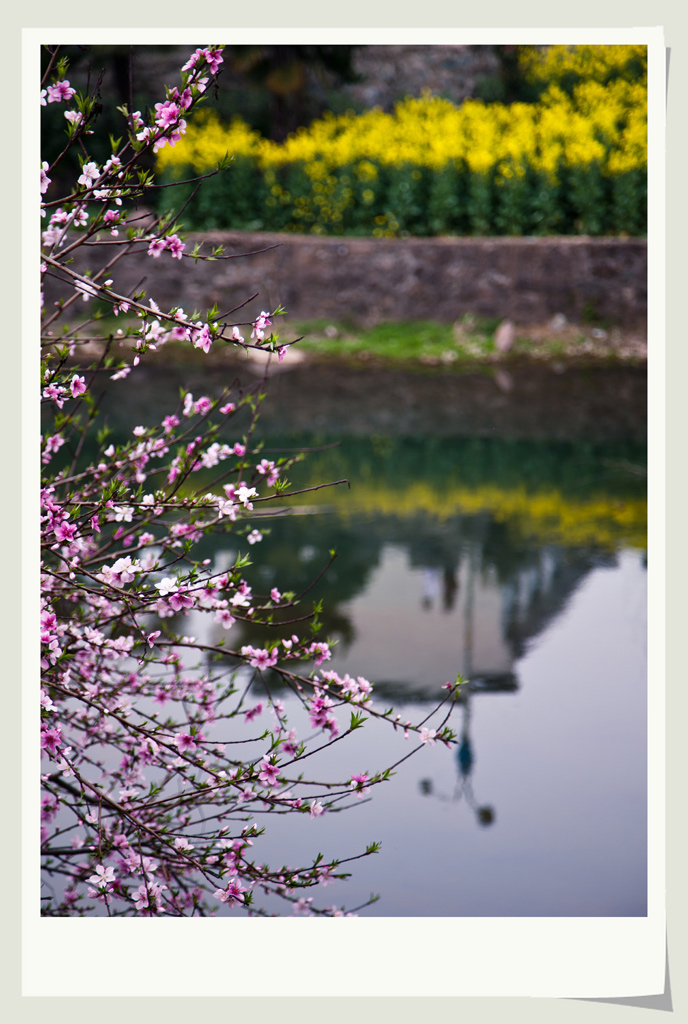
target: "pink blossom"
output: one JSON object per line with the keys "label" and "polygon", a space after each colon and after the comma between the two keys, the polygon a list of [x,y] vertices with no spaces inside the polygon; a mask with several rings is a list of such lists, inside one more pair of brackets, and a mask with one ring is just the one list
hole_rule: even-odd
{"label": "pink blossom", "polygon": [[228,609],[219,609],[216,613],[214,621],[220,623],[224,629],[229,629],[234,624],[236,620],[231,614]]}
{"label": "pink blossom", "polygon": [[147,884],[142,884],[134,894],[133,898],[136,909],[142,912],[147,916],[154,914],[160,913],[162,906],[159,898],[163,890],[167,889],[167,886],[157,884],[149,881]]}
{"label": "pink blossom", "polygon": [[44,398],[54,400],[60,409],[64,406],[66,389],[60,385],[49,384],[42,392]]}
{"label": "pink blossom", "polygon": [[310,806],[310,813],[311,819],[321,815],[326,812],[323,805],[315,800],[312,800]]}
{"label": "pink blossom", "polygon": [[44,794],[41,799],[41,820],[48,823],[52,822],[57,812],[59,805],[59,799],[53,794]]}
{"label": "pink blossom", "polygon": [[246,485],[242,484],[236,491],[236,496],[246,509],[252,510],[252,505],[249,499],[258,495],[256,488],[250,488]]}
{"label": "pink blossom", "polygon": [[75,226],[84,226],[89,218],[85,203],[80,205],[75,207],[73,214],[73,222]]}
{"label": "pink blossom", "polygon": [[185,72],[193,69],[203,54],[202,48],[201,50],[200,48],[195,51],[183,66],[180,71]]}
{"label": "pink blossom", "polygon": [[259,780],[267,787],[272,787],[276,785],[278,781],[279,772],[279,768],[266,760],[263,760],[259,766]]}
{"label": "pink blossom", "polygon": [[67,101],[75,94],[76,90],[71,87],[69,81],[65,79],[53,85],[49,85],[47,88],[48,103]]}
{"label": "pink blossom", "polygon": [[169,250],[173,258],[176,258],[181,260],[185,245],[176,234],[167,237],[165,240],[165,248]]}
{"label": "pink blossom", "polygon": [[41,726],[41,748],[46,750],[49,754],[54,755],[62,741],[61,727],[58,722],[54,727]]}
{"label": "pink blossom", "polygon": [[265,336],[265,328],[271,325],[269,314],[264,311],[262,311],[258,318],[254,321],[251,338],[260,341],[264,340]]}
{"label": "pink blossom", "polygon": [[82,168],[82,172],[77,181],[86,188],[90,189],[95,181],[100,177],[101,173],[97,165],[92,161],[84,164]]}
{"label": "pink blossom", "polygon": [[211,74],[215,75],[223,60],[221,48],[211,49],[207,47],[197,49],[182,68],[182,72],[193,69],[200,61],[204,60],[208,63]]}
{"label": "pink blossom", "polygon": [[369,695],[372,690],[372,685],[362,675],[357,677],[358,694],[356,698],[357,701],[363,703],[369,701]]}
{"label": "pink blossom", "polygon": [[164,687],[157,686],[154,692],[154,701],[162,706],[164,706],[170,698],[168,691]]}
{"label": "pink blossom", "polygon": [[428,743],[433,746],[435,742],[436,732],[434,729],[430,729],[423,727],[420,731],[420,742],[424,744]]}
{"label": "pink blossom", "polygon": [[180,109],[175,103],[168,101],[161,103],[156,103],[155,108],[156,114],[155,119],[155,123],[164,129],[175,124],[179,118],[180,113]]}
{"label": "pink blossom", "polygon": [[54,532],[56,539],[60,542],[73,540],[76,533],[76,527],[73,525],[63,521],[55,527]]}
{"label": "pink blossom", "polygon": [[186,132],[187,125],[185,119],[180,119],[176,127],[168,137],[163,134],[159,134],[155,140],[152,152],[156,153],[166,145],[174,146]]}
{"label": "pink blossom", "polygon": [[103,173],[113,173],[120,170],[122,166],[120,158],[113,154],[106,162],[103,167]]}
{"label": "pink blossom", "polygon": [[[194,403],[194,411],[199,414],[205,415],[212,409],[212,401],[207,396],[203,396]],[[210,346],[209,344],[207,349],[204,350],[207,352]],[[200,438],[196,439],[200,441]],[[206,329],[207,325],[205,325]]]}
{"label": "pink blossom", "polygon": [[172,592],[176,591],[178,588],[178,584],[176,580],[172,578],[165,577],[160,582],[155,584],[160,593],[160,596],[163,597]]}
{"label": "pink blossom", "polygon": [[158,258],[165,248],[165,239],[161,238],[153,238],[150,242],[147,254],[155,258]]}
{"label": "pink blossom", "polygon": [[87,390],[84,377],[80,377],[75,374],[72,379],[70,386],[72,397],[75,398]]}
{"label": "pink blossom", "polygon": [[193,607],[195,603],[195,596],[182,588],[173,593],[168,598],[168,604],[177,612],[183,609],[189,609]]}
{"label": "pink blossom", "polygon": [[370,787],[365,786],[365,784],[369,778],[365,772],[358,775],[353,775],[350,784],[350,788],[356,791],[358,799],[362,799],[363,795],[370,791]]}
{"label": "pink blossom", "polygon": [[164,418],[163,423],[163,427],[166,434],[171,433],[175,427],[179,426],[180,421],[176,415],[169,415]]}
{"label": "pink blossom", "polygon": [[197,745],[191,735],[185,732],[180,732],[175,735],[174,739],[180,753],[184,753],[187,751],[193,751],[197,749]]}
{"label": "pink blossom", "polygon": [[246,723],[253,720],[253,719],[261,714],[263,709],[263,705],[260,701],[256,706],[246,711],[244,715]]}
{"label": "pink blossom", "polygon": [[219,409],[219,412],[224,415],[229,415],[235,411],[236,407],[234,403],[229,402],[223,406]]}
{"label": "pink blossom", "polygon": [[220,499],[217,504],[217,509],[219,517],[227,516],[230,520],[235,521],[237,517],[236,509],[233,502],[229,500],[224,501]]}
{"label": "pink blossom", "polygon": [[41,688],[40,694],[41,693],[40,703],[42,708],[48,712],[51,712],[55,710],[55,706],[52,701],[48,694]]}
{"label": "pink blossom", "polygon": [[248,658],[250,666],[260,669],[265,669],[276,664],[278,659],[276,649],[271,653],[266,649],[256,649],[249,645],[241,647],[241,655]]}
{"label": "pink blossom", "polygon": [[328,644],[323,642],[313,642],[308,649],[310,654],[315,655],[315,665],[320,665],[323,661],[331,659],[332,655]]}
{"label": "pink blossom", "polygon": [[250,605],[251,595],[251,589],[244,581],[230,600],[233,607],[247,607]]}
{"label": "pink blossom", "polygon": [[241,902],[241,896],[247,890],[237,880],[234,876],[224,889],[217,889],[213,895],[223,903],[229,902],[231,906],[234,902]]}
{"label": "pink blossom", "polygon": [[45,463],[49,462],[53,454],[61,448],[65,443],[65,439],[58,433],[47,437],[45,444],[45,451],[42,460]]}
{"label": "pink blossom", "polygon": [[295,756],[297,751],[298,744],[297,743],[297,733],[296,729],[292,729],[288,734],[287,739],[282,742],[281,747],[282,752],[288,756]]}
{"label": "pink blossom", "polygon": [[131,522],[132,520],[133,509],[129,506],[114,506],[111,512],[111,518],[116,522]]}
{"label": "pink blossom", "polygon": [[215,75],[219,69],[219,65],[223,63],[222,50],[221,48],[206,48],[204,50],[204,55],[208,63],[211,74]]}
{"label": "pink blossom", "polygon": [[96,867],[96,873],[88,878],[89,882],[97,887],[101,890],[110,890],[111,885],[115,880],[114,868],[110,866],[106,867],[101,864]]}
{"label": "pink blossom", "polygon": [[295,912],[309,913],[310,909],[310,904],[312,903],[313,897],[303,898],[303,897],[296,900],[294,904]]}

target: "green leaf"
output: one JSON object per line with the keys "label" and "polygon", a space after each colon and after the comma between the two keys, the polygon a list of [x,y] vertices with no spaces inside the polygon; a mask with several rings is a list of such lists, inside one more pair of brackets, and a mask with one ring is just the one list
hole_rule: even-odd
{"label": "green leaf", "polygon": [[352,731],[362,727],[366,719],[365,715],[361,713],[356,712],[352,712],[350,721],[349,730]]}

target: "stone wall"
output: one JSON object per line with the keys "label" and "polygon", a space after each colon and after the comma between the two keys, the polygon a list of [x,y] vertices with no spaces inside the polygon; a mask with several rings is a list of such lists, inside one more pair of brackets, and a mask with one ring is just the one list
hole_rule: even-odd
{"label": "stone wall", "polygon": [[[427,319],[452,322],[466,313],[510,319],[518,325],[544,323],[559,313],[573,323],[595,319],[638,331],[645,329],[647,306],[647,249],[645,240],[626,238],[549,237],[545,238],[430,238],[384,239],[211,232],[188,237],[187,252],[197,240],[208,253],[212,245],[224,244],[226,254],[255,253],[244,258],[208,262],[178,261],[165,252],[156,261],[146,255],[146,246],[111,271],[115,289],[122,294],[143,286],[162,309],[181,305],[187,313],[216,305],[223,313],[259,293],[235,318],[245,321],[262,309],[273,309],[280,303],[294,319],[326,318],[366,327],[384,321]],[[95,267],[101,265],[98,248],[78,249],[73,269],[84,271],[86,258]],[[46,302],[55,301],[61,290],[54,280],[46,280]],[[113,246],[108,246],[106,255],[113,256]]]}
{"label": "stone wall", "polygon": [[474,95],[480,79],[495,75],[499,72],[498,62],[492,46],[403,44],[399,45],[372,45],[362,46],[354,52],[352,63],[359,80],[355,83],[339,85],[339,92],[353,101],[356,108],[378,106],[390,112],[396,103],[408,96],[420,96],[425,89],[457,104]]}

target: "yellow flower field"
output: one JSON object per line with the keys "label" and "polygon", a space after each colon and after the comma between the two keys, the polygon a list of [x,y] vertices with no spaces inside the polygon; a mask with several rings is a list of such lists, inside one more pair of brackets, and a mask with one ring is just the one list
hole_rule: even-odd
{"label": "yellow flower field", "polygon": [[[158,171],[167,181],[212,170],[227,152],[244,165],[243,178],[234,174],[241,203],[255,206],[255,216],[286,230],[307,230],[318,233],[343,231],[347,225],[355,233],[390,234],[421,233],[423,217],[430,209],[441,224],[444,204],[457,200],[456,227],[473,233],[492,218],[497,233],[522,233],[517,227],[543,227],[570,219],[574,231],[585,227],[587,202],[607,203],[618,232],[633,233],[628,208],[635,203],[635,220],[639,223],[647,161],[646,81],[640,74],[630,80],[617,73],[627,66],[643,66],[644,47],[551,47],[543,52],[524,47],[524,73],[550,82],[537,103],[502,104],[470,99],[458,106],[445,99],[427,94],[402,100],[390,114],[376,108],[361,113],[327,114],[279,144],[265,139],[238,118],[224,126],[213,112],[200,112],[190,124],[186,136],[174,147],[165,147],[158,156]],[[578,80],[565,89],[566,76]],[[226,186],[230,209],[232,189]],[[233,168],[224,173],[231,183]]]}

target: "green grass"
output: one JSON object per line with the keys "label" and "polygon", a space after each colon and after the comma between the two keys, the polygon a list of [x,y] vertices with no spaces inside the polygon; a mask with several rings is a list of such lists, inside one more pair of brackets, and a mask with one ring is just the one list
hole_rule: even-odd
{"label": "green grass", "polygon": [[[278,317],[272,323],[280,345],[301,337],[296,347],[311,358],[336,360],[357,364],[369,361],[384,365],[451,368],[461,371],[471,367],[488,369],[492,364],[534,360],[588,360],[610,362],[636,359],[634,353],[623,355],[608,340],[596,341],[593,329],[569,325],[563,334],[535,328],[533,337],[518,333],[508,352],[497,352],[495,345],[495,333],[500,323],[499,319],[467,314],[453,324],[425,320],[382,323],[368,329],[358,327],[351,321],[332,321],[324,319],[301,320]],[[95,334],[106,335],[119,329],[138,331],[140,324],[138,320],[105,315],[82,334],[82,337]],[[169,342],[163,350],[165,358],[182,363],[195,357],[197,352],[186,343]],[[224,353],[225,345],[218,345],[213,354]],[[112,353],[117,358],[117,346]]]}
{"label": "green grass", "polygon": [[429,362],[450,363],[467,359],[488,358],[494,351],[494,333],[499,320],[481,320],[465,317],[459,329],[454,325],[428,321],[392,322],[380,324],[367,330],[355,328],[348,324],[323,320],[289,323],[290,329],[303,338],[298,347],[318,355],[348,358],[374,358],[387,362]]}

